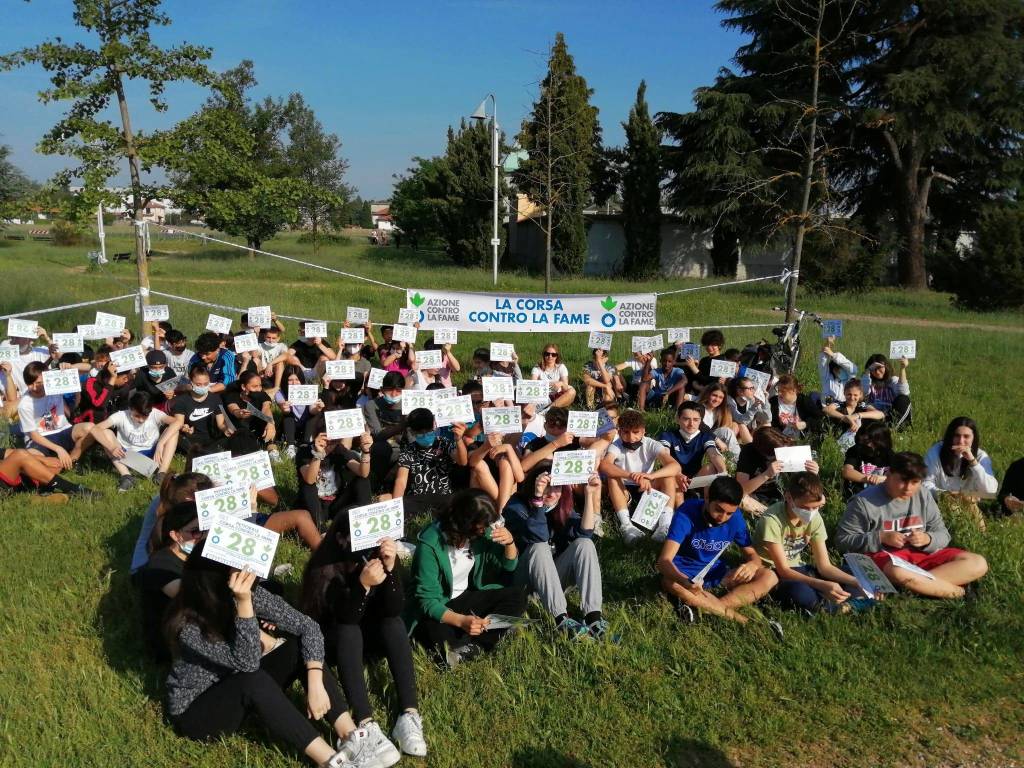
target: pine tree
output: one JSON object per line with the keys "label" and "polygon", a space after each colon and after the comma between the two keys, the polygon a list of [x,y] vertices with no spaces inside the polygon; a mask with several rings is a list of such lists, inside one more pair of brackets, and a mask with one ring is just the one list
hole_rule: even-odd
{"label": "pine tree", "polygon": [[549,264],[546,272],[549,284],[551,262],[560,271],[567,274],[581,274],[586,259],[587,247],[583,210],[590,196],[598,109],[588,103],[593,91],[576,71],[574,61],[568,51],[563,34],[558,33],[550,54],[547,73],[541,84],[539,96],[528,119],[524,120],[517,140],[529,157],[518,169],[516,176],[519,189],[547,212],[546,230]]}
{"label": "pine tree", "polygon": [[630,111],[628,120],[624,125],[626,136],[626,162],[622,187],[622,206],[626,245],[623,272],[626,277],[638,280],[647,279],[656,275],[660,269],[661,227],[660,186],[661,179],[660,152],[660,133],[651,119],[645,97],[646,83],[641,81],[637,93],[636,101]]}

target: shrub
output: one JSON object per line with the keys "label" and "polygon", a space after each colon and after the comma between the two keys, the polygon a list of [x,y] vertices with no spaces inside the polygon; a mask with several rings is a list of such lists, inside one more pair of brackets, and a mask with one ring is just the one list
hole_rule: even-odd
{"label": "shrub", "polygon": [[863,292],[878,286],[884,270],[882,257],[867,246],[863,238],[853,232],[845,230],[831,230],[827,232],[816,230],[806,234],[801,262],[800,277],[801,285],[817,293],[832,293]]}
{"label": "shrub", "polygon": [[[321,233],[317,234],[316,240],[321,245],[336,245],[343,246],[352,244],[352,239],[345,235],[333,233]],[[311,244],[315,241],[312,232],[305,232],[299,236],[298,241],[301,244]]]}
{"label": "shrub", "polygon": [[976,310],[996,310],[1024,306],[1024,206],[1015,204],[988,208],[981,215],[974,245],[957,259],[956,280],[952,287],[955,293],[954,304],[959,307]]}
{"label": "shrub", "polygon": [[59,220],[54,222],[51,228],[51,234],[54,244],[60,246],[72,246],[81,245],[84,240],[84,233],[78,224],[65,220]]}

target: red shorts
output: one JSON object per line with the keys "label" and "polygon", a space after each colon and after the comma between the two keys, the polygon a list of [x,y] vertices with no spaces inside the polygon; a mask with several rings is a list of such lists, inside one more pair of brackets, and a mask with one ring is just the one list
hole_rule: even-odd
{"label": "red shorts", "polygon": [[881,569],[890,564],[889,553],[928,571],[949,562],[965,550],[951,547],[945,547],[933,553],[925,553],[918,550],[906,549],[884,551],[870,555],[877,566]]}
{"label": "red shorts", "polygon": [[0,483],[7,486],[11,488],[18,488],[21,484],[21,476],[16,476],[13,478],[9,478],[0,472]]}

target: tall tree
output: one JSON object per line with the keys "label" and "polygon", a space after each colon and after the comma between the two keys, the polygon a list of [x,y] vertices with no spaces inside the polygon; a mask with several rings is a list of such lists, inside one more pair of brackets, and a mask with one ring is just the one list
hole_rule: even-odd
{"label": "tall tree", "polygon": [[[39,94],[42,101],[71,100],[71,106],[60,121],[44,135],[39,147],[41,152],[74,158],[79,165],[58,175],[57,186],[66,186],[72,176],[83,180],[87,195],[100,199],[108,179],[117,174],[126,161],[131,181],[132,198],[126,203],[135,222],[140,221],[146,204],[160,193],[158,186],[142,178],[165,155],[167,132],[144,133],[133,129],[126,89],[128,83],[138,80],[147,83],[150,104],[160,113],[167,110],[163,92],[168,82],[184,80],[206,85],[213,79],[205,64],[211,54],[208,48],[187,44],[165,49],[151,41],[151,28],[170,25],[171,18],[160,10],[160,0],[74,0],[74,24],[97,38],[94,48],[82,42],[69,44],[58,38],[0,57],[2,70],[37,63],[48,72],[52,86]],[[140,285],[148,287],[148,272],[144,241],[136,226],[136,258]],[[112,102],[117,104],[120,128],[103,117]]]}
{"label": "tall tree", "polygon": [[447,203],[443,197],[446,186],[444,178],[447,172],[441,157],[425,158],[418,157],[413,159],[416,164],[403,175],[397,176],[390,203],[390,209],[395,222],[415,251],[424,243],[441,238],[440,209]]}
{"label": "tall tree", "polygon": [[661,235],[661,195],[660,132],[652,121],[646,100],[646,82],[641,80],[634,105],[624,126],[626,135],[626,160],[622,189],[623,216],[626,246],[623,273],[631,279],[646,279],[656,275],[660,267]]}
{"label": "tall tree", "polygon": [[540,86],[540,93],[521,129],[517,142],[529,154],[516,173],[518,188],[546,211],[546,290],[549,290],[551,263],[565,274],[580,274],[585,263],[587,248],[583,210],[589,198],[592,186],[591,177],[595,154],[598,109],[588,102],[593,93],[582,76],[578,74],[562,33],[558,33],[550,54],[547,73]]}
{"label": "tall tree", "polygon": [[34,186],[24,174],[8,159],[10,154],[10,147],[0,144],[0,228],[3,228],[3,218],[13,218],[19,202],[32,191]]}
{"label": "tall tree", "polygon": [[322,125],[300,95],[293,94],[287,106],[289,123],[288,132],[289,143],[285,153],[290,175],[305,183],[298,205],[302,225],[311,227],[314,254],[318,253],[319,233],[331,219],[332,213],[341,209],[351,194],[351,190],[342,180],[349,164],[340,155],[341,142],[337,135],[325,132]]}

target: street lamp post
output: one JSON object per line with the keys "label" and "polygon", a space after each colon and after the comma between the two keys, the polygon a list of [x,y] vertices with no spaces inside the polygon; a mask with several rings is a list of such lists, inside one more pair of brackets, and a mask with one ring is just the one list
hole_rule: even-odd
{"label": "street lamp post", "polygon": [[491,140],[493,183],[493,203],[492,236],[491,243],[493,254],[493,284],[497,287],[498,275],[498,251],[500,244],[499,229],[499,169],[500,157],[498,141],[498,126],[496,118],[496,100],[493,94],[489,94],[480,104],[471,116],[472,119],[481,120],[487,120],[486,103],[489,98],[492,103],[492,113],[490,118],[491,126]]}

